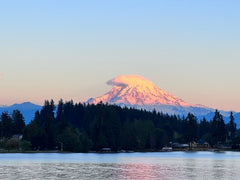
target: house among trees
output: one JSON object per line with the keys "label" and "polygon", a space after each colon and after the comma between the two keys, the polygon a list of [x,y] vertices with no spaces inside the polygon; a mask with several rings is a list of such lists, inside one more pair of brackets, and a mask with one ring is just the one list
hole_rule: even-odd
{"label": "house among trees", "polygon": [[211,148],[210,144],[207,142],[201,139],[196,142],[192,142],[191,144],[191,148],[192,148],[195,149],[193,148],[202,149],[207,149]]}
{"label": "house among trees", "polygon": [[188,149],[189,148],[189,144],[183,144],[175,142],[176,143],[172,143],[172,148],[175,149],[180,149],[178,150],[183,149]]}
{"label": "house among trees", "polygon": [[111,152],[111,148],[103,148],[102,147],[101,152]]}
{"label": "house among trees", "polygon": [[11,137],[18,139],[20,142],[22,140],[23,136],[22,134],[15,134]]}

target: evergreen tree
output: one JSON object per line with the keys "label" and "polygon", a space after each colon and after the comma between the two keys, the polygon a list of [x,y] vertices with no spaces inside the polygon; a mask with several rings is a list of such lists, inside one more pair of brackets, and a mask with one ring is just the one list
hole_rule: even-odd
{"label": "evergreen tree", "polygon": [[80,151],[85,153],[90,151],[91,147],[92,149],[93,142],[89,138],[86,133],[87,132],[83,132],[80,136],[80,142],[81,144]]}
{"label": "evergreen tree", "polygon": [[197,119],[193,114],[189,113],[188,114],[188,115],[184,121],[184,128],[183,133],[185,141],[188,142],[196,141],[197,140],[197,136],[198,128]]}
{"label": "evergreen tree", "polygon": [[169,143],[169,139],[165,130],[157,128],[154,130],[154,134],[156,143],[155,148],[159,150],[160,149],[165,145]]}
{"label": "evergreen tree", "polygon": [[116,111],[114,107],[111,111],[110,109],[110,114],[109,118],[111,119],[111,128],[113,133],[114,145],[112,148],[114,149],[112,150],[119,150],[119,149],[121,145],[121,139],[120,141],[121,134],[121,130],[122,130],[121,126],[121,122],[119,116]]}
{"label": "evergreen tree", "polygon": [[46,132],[44,130],[40,125],[38,122],[38,117],[35,116],[35,119],[28,124],[25,129],[23,135],[23,139],[27,141],[31,142],[32,148],[32,149],[36,150],[39,149],[45,149],[47,140]]}
{"label": "evergreen tree", "polygon": [[14,110],[12,115],[13,123],[13,133],[16,134],[22,134],[25,127],[25,123],[24,118],[20,111],[18,110]]}
{"label": "evergreen tree", "polygon": [[204,135],[207,135],[205,134],[209,133],[210,129],[210,123],[206,120],[205,116],[200,122],[199,127],[199,135],[198,135],[200,140],[201,139],[202,139]]}
{"label": "evergreen tree", "polygon": [[137,147],[138,142],[137,141],[135,129],[133,125],[129,119],[126,119],[126,120],[123,126],[122,139],[121,137],[122,144],[122,148],[126,150],[135,150]]}
{"label": "evergreen tree", "polygon": [[78,134],[71,128],[73,127],[66,127],[59,136],[58,138],[58,142],[57,142],[59,145],[62,144],[64,152],[65,151],[80,152],[81,145],[80,142],[81,144]]}
{"label": "evergreen tree", "polygon": [[217,109],[215,112],[215,114],[212,121],[212,131],[211,129],[212,135],[212,144],[215,144],[224,143],[226,139],[226,129],[225,124],[223,118],[223,117]]}
{"label": "evergreen tree", "polygon": [[40,116],[41,120],[43,123],[43,128],[46,134],[47,140],[46,145],[47,147],[45,148],[50,148],[50,149],[55,146],[56,134],[56,129],[54,113],[55,107],[54,102],[52,99],[49,103],[49,101],[45,101],[45,105],[44,105],[42,110],[41,111]]}
{"label": "evergreen tree", "polygon": [[134,125],[136,135],[137,139],[138,146],[136,147],[139,149],[143,149],[150,148],[150,143],[151,145],[150,138],[151,132],[153,131],[153,127],[154,127],[152,122],[147,120],[135,120]]}
{"label": "evergreen tree", "polygon": [[1,137],[6,137],[8,138],[12,136],[13,134],[13,123],[12,119],[7,112],[3,112],[1,116]]}
{"label": "evergreen tree", "polygon": [[62,99],[60,99],[58,105],[57,111],[56,120],[57,123],[61,121],[61,119],[63,116],[63,106],[64,104]]}
{"label": "evergreen tree", "polygon": [[236,130],[236,125],[233,115],[232,111],[230,114],[230,121],[228,125],[228,135],[231,140],[234,138]]}

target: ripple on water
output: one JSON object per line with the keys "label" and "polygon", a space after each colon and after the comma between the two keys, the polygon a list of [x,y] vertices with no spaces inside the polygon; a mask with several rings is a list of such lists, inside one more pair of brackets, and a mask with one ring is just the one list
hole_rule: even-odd
{"label": "ripple on water", "polygon": [[[186,158],[182,153],[174,154],[170,154],[168,159],[167,154],[149,153],[134,153],[132,154],[110,154],[101,156],[101,155],[92,154],[56,155],[54,160],[50,154],[48,155],[31,156],[33,159],[28,159],[25,154],[22,159],[20,154],[14,156],[14,158],[9,155],[9,160],[5,157],[0,159],[0,179],[56,179],[134,179],[161,179],[165,180],[174,179],[225,179],[239,179],[240,175],[240,158],[233,153],[226,153],[221,156],[230,156],[230,158],[223,158],[217,155],[209,153],[203,154],[199,153],[193,154],[186,154]],[[77,160],[73,161],[75,156]],[[41,157],[40,161],[37,157]],[[86,160],[82,157],[85,156]],[[91,160],[89,163],[89,157]],[[231,158],[233,156],[236,158]],[[98,158],[96,162],[96,157]]]}

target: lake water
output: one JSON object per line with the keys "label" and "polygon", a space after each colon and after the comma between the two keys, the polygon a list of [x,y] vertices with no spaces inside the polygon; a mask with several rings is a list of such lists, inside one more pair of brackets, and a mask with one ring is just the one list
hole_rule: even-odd
{"label": "lake water", "polygon": [[174,179],[178,180],[207,179],[205,180],[212,179],[222,180],[231,179],[240,179],[240,152],[227,152],[223,153],[205,152],[163,152],[159,153],[113,153],[105,154],[89,153],[85,154],[79,153],[36,153],[30,154],[26,153],[8,154],[0,154],[0,179],[60,179],[102,179],[106,180],[111,179],[161,179],[165,180]]}

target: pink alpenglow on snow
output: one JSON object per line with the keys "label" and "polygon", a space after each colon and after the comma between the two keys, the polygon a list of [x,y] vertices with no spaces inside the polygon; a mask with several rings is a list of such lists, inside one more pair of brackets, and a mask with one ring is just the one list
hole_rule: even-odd
{"label": "pink alpenglow on snow", "polygon": [[104,103],[116,104],[139,105],[169,105],[186,106],[201,107],[201,105],[195,105],[187,103],[173,95],[169,93],[162,90],[153,84],[152,82],[145,78],[137,75],[121,75],[107,82],[108,85],[112,85],[113,87],[109,92],[104,95],[91,100],[88,102],[91,103],[96,104],[102,101]]}

